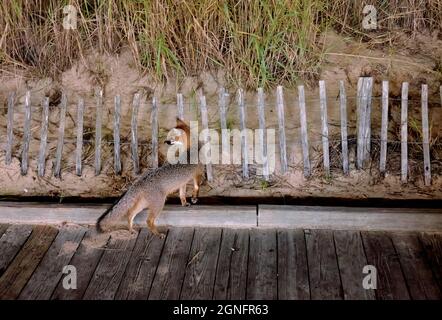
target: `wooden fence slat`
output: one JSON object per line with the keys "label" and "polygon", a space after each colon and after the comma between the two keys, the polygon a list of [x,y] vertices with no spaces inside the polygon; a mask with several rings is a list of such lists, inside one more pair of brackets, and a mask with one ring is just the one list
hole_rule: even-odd
{"label": "wooden fence slat", "polygon": [[323,163],[326,176],[330,176],[330,170],[329,147],[328,126],[327,107],[327,103],[325,83],[323,80],[319,80],[320,99],[320,103],[322,130],[322,134],[323,156]]}
{"label": "wooden fence slat", "polygon": [[114,99],[114,128],[113,132],[114,144],[114,169],[116,174],[121,174],[121,157],[120,152],[121,148],[120,143],[120,125],[121,103],[121,99],[120,95],[116,95]]}
{"label": "wooden fence slat", "polygon": [[95,140],[95,175],[99,175],[101,171],[101,153],[102,131],[102,119],[103,97],[103,91],[100,89],[97,93],[96,117]]}
{"label": "wooden fence slat", "polygon": [[133,165],[134,173],[138,175],[139,169],[138,146],[137,121],[138,123],[138,111],[140,103],[140,95],[139,93],[135,93],[133,100],[132,108],[131,125],[131,150]]}
{"label": "wooden fence slat", "polygon": [[42,114],[41,135],[39,153],[37,165],[38,175],[40,176],[44,176],[45,170],[46,149],[47,143],[48,124],[49,114],[49,98],[45,97],[42,104]]}
{"label": "wooden fence slat", "polygon": [[364,161],[368,160],[369,158],[370,153],[371,149],[371,119],[372,99],[372,95],[373,79],[374,78],[370,77],[365,79],[368,81],[366,94],[367,96],[366,108],[365,117],[365,123],[364,130],[365,128],[364,137]]}
{"label": "wooden fence slat", "polygon": [[265,180],[268,181],[269,179],[269,169],[268,162],[266,134],[265,113],[265,101],[263,88],[258,88],[257,93],[258,118],[260,132],[259,130],[259,143],[261,144],[262,168],[262,172]]}
{"label": "wooden fence slat", "polygon": [[422,87],[422,125],[423,145],[424,167],[424,171],[425,185],[428,186],[431,184],[431,163],[430,156],[429,135],[429,131],[428,108],[428,86],[424,84]]}
{"label": "wooden fence slat", "polygon": [[341,139],[342,153],[343,171],[346,176],[349,172],[349,166],[348,143],[348,133],[347,128],[348,124],[347,119],[347,100],[345,88],[344,81],[341,80],[339,84],[340,86],[340,106],[341,128]]}
{"label": "wooden fence slat", "polygon": [[28,169],[29,147],[31,135],[30,129],[31,123],[31,111],[30,92],[29,89],[26,93],[25,100],[25,116],[24,123],[23,144],[21,164],[21,174],[26,176]]}
{"label": "wooden fence slat", "polygon": [[409,85],[406,81],[402,84],[401,107],[401,180],[403,183],[407,182],[408,168],[408,124],[407,126],[408,118],[408,89]]}
{"label": "wooden fence slat", "polygon": [[[204,144],[207,145],[210,141],[210,136],[208,130],[208,115],[207,110],[206,99],[204,95],[200,95],[200,107],[202,124],[203,130],[207,130],[207,134],[204,137]],[[207,179],[209,182],[213,180],[213,175],[211,159],[211,145],[209,144],[209,149],[207,153],[207,155],[208,159],[206,159],[207,163],[206,162],[206,167]]]}
{"label": "wooden fence slat", "polygon": [[245,109],[244,94],[243,89],[238,89],[237,98],[238,98],[239,114],[240,120],[241,140],[242,162],[242,170],[243,178],[249,178],[248,163],[248,145],[246,129],[246,116]]}
{"label": "wooden fence slat", "polygon": [[152,142],[152,167],[154,168],[158,168],[158,108],[157,101],[155,97],[153,97],[152,102],[151,125],[152,123],[152,138],[151,136]]}
{"label": "wooden fence slat", "polygon": [[84,101],[81,97],[78,102],[77,109],[77,116],[76,137],[76,152],[75,156],[76,168],[76,174],[77,176],[81,176],[82,172],[82,161],[83,139],[83,129],[84,117],[83,119],[84,111]]}
{"label": "wooden fence slat", "polygon": [[15,92],[11,92],[13,93],[10,93],[8,98],[7,117],[7,140],[6,147],[5,164],[8,165],[11,163],[12,159],[12,155],[13,133],[13,120],[14,112],[15,96]]}
{"label": "wooden fence slat", "polygon": [[180,93],[178,93],[177,96],[177,117],[182,120],[184,120],[184,102],[183,95]]}
{"label": "wooden fence slat", "polygon": [[308,137],[307,124],[306,107],[305,98],[304,85],[300,85],[298,88],[298,93],[299,105],[300,117],[301,137],[301,141],[303,157],[304,176],[309,177],[311,173],[311,169],[309,155],[309,146]]}
{"label": "wooden fence slat", "polygon": [[284,106],[283,87],[278,85],[277,90],[277,101],[278,115],[279,137],[280,154],[281,168],[282,174],[286,173],[288,169],[287,160],[286,138],[285,127],[285,117]]}
{"label": "wooden fence slat", "polygon": [[63,148],[64,143],[65,123],[67,103],[67,97],[65,92],[63,92],[62,95],[60,107],[59,125],[58,132],[58,138],[57,145],[55,162],[54,171],[54,176],[60,178],[61,174],[61,164]]}
{"label": "wooden fence slat", "polygon": [[364,127],[365,121],[362,120],[365,119],[364,110],[365,110],[364,105],[365,85],[364,87],[365,82],[365,78],[361,77],[358,79],[357,90],[357,168],[362,170],[363,164],[363,154],[364,144],[363,137]]}
{"label": "wooden fence slat", "polygon": [[219,94],[219,104],[220,120],[221,136],[222,154],[221,152],[222,158],[222,164],[231,164],[230,157],[230,145],[229,136],[227,133],[227,103],[228,93],[226,93],[225,89],[221,87]]}
{"label": "wooden fence slat", "polygon": [[380,170],[381,174],[385,174],[386,168],[387,143],[388,137],[388,120],[389,98],[389,81],[382,81],[382,109],[381,132],[381,136],[380,159]]}

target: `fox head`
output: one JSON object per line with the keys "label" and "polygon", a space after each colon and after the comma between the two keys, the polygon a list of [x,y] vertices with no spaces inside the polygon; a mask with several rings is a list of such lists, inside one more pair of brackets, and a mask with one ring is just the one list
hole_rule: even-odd
{"label": "fox head", "polygon": [[188,150],[189,146],[189,141],[188,137],[190,137],[190,128],[185,122],[178,118],[176,120],[176,126],[172,129],[169,132],[165,141],[166,144],[171,145],[182,145],[186,147]]}

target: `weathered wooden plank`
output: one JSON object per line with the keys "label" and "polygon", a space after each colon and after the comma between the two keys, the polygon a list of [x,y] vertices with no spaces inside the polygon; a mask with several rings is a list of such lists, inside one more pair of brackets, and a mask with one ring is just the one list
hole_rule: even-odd
{"label": "weathered wooden plank", "polygon": [[211,159],[211,146],[210,135],[208,131],[208,114],[205,96],[201,95],[200,98],[200,109],[201,113],[202,129],[205,130],[206,134],[204,134],[204,144],[208,146],[207,152],[205,155],[206,169],[207,179],[210,183],[213,179],[213,173]]}
{"label": "weathered wooden plank", "polygon": [[152,106],[151,121],[152,131],[151,135],[152,147],[152,167],[154,168],[158,168],[158,108],[157,101],[155,97],[153,97],[152,100]]}
{"label": "weathered wooden plank", "polygon": [[323,154],[323,163],[324,169],[326,176],[330,176],[330,168],[329,147],[328,126],[327,103],[326,92],[325,81],[321,80],[319,82],[320,101],[321,119],[322,138]]}
{"label": "weathered wooden plank", "polygon": [[247,264],[249,252],[249,234],[248,230],[223,229],[221,245],[218,260],[214,290],[214,294],[213,298],[216,300],[244,300],[246,297],[247,273]]}
{"label": "weathered wooden plank", "polygon": [[95,137],[95,157],[94,161],[95,167],[95,175],[99,175],[101,171],[101,154],[102,132],[102,120],[103,98],[103,91],[101,88],[96,94],[97,101],[96,106],[96,114]]}
{"label": "weathered wooden plank", "polygon": [[401,105],[401,180],[403,183],[407,183],[408,169],[408,123],[407,125],[408,119],[408,89],[409,85],[406,81],[402,84]]}
{"label": "weathered wooden plank", "polygon": [[309,177],[311,173],[311,169],[309,155],[309,144],[308,140],[307,121],[306,110],[305,97],[304,86],[300,85],[302,86],[298,86],[298,91],[299,107],[300,113],[301,141],[303,157],[303,167],[304,167],[303,171],[305,177]]}
{"label": "weathered wooden plank", "polygon": [[96,235],[95,226],[88,229],[69,264],[73,266],[77,269],[77,289],[65,289],[63,286],[62,280],[60,280],[51,298],[57,300],[77,300],[82,299],[97,266],[106,248],[109,238],[109,234]]}
{"label": "weathered wooden plank", "polygon": [[376,297],[373,289],[363,289],[363,278],[366,276],[363,272],[363,268],[368,265],[363,246],[361,236],[359,231],[334,231],[334,239],[341,281],[342,283],[344,299],[347,300],[374,300]]}
{"label": "weathered wooden plank", "polygon": [[175,300],[179,299],[181,289],[185,274],[186,267],[187,265],[194,232],[193,228],[174,228],[169,230],[157,270],[149,295],[149,300]]}
{"label": "weathered wooden plank", "polygon": [[54,176],[60,178],[61,176],[61,165],[62,157],[64,142],[65,129],[65,125],[67,102],[67,97],[65,92],[63,92],[62,95],[60,106],[59,126],[58,131],[58,138],[56,151],[56,155],[54,169]]}
{"label": "weathered wooden plank", "polygon": [[277,300],[277,253],[276,230],[268,230],[252,229],[250,232],[250,243],[248,267],[247,286],[247,300]]}
{"label": "weathered wooden plank", "polygon": [[184,102],[183,95],[180,93],[178,93],[177,96],[177,117],[182,120],[184,120]]}
{"label": "weathered wooden plank", "polygon": [[88,300],[113,300],[115,296],[131,256],[138,234],[138,233],[129,235],[117,236],[112,235],[97,267],[85,292],[83,299]]}
{"label": "weathered wooden plank", "polygon": [[0,239],[1,237],[6,231],[8,229],[10,225],[8,224],[0,224]]}
{"label": "weathered wooden plank", "polygon": [[[357,159],[357,164],[359,169],[362,169],[364,166],[364,162],[368,159],[370,138],[371,132],[370,124],[371,122],[371,104],[370,100],[372,87],[372,78],[364,77],[361,81],[361,85],[358,81],[358,112],[359,110],[358,119],[358,136]],[[360,93],[359,90],[359,85],[360,86]]]}
{"label": "weathered wooden plank", "polygon": [[63,268],[68,265],[78,246],[84,235],[86,228],[76,225],[69,225],[62,227],[54,241],[42,259],[40,263],[19,295],[19,299],[30,300],[46,300],[50,298],[59,281],[63,276]]}
{"label": "weathered wooden plank", "polygon": [[49,98],[45,97],[42,104],[42,112],[41,133],[41,137],[40,141],[39,154],[37,163],[38,175],[40,176],[44,176],[45,170],[46,151],[47,141],[48,126],[49,112]]}
{"label": "weathered wooden plank", "polygon": [[8,165],[11,163],[12,159],[13,134],[13,122],[14,114],[15,96],[15,92],[11,92],[8,97],[7,116],[7,138],[6,147],[5,164]]}
{"label": "weathered wooden plank", "polygon": [[439,233],[421,233],[419,236],[425,252],[425,256],[433,272],[433,275],[440,289],[442,290],[442,235]]}
{"label": "weathered wooden plank", "polygon": [[307,230],[305,233],[309,272],[311,299],[316,300],[321,300],[325,299],[332,300],[338,300],[342,299],[342,289],[335,250],[333,243],[333,232],[329,230]]}
{"label": "weathered wooden plank", "polygon": [[388,137],[388,120],[389,98],[389,81],[382,81],[382,109],[381,132],[381,136],[380,159],[380,170],[381,174],[385,174],[386,168],[387,145]]}
{"label": "weathered wooden plank", "polygon": [[288,169],[287,160],[286,140],[285,127],[285,119],[284,106],[283,87],[278,85],[277,90],[277,97],[276,95],[277,101],[278,116],[279,136],[280,158],[281,166],[281,170],[282,174],[286,173]]}
{"label": "weathered wooden plank", "polygon": [[364,101],[365,89],[364,85],[365,81],[365,78],[359,77],[357,85],[357,101],[356,99],[357,107],[357,168],[362,170],[363,164],[363,153],[364,145],[363,136],[365,121],[362,120],[365,119],[364,110],[365,112]]}
{"label": "weathered wooden plank", "polygon": [[227,131],[227,99],[229,95],[226,92],[224,88],[221,88],[219,94],[219,109],[220,117],[221,139],[222,150],[221,155],[221,164],[231,164],[230,155],[230,142],[229,135]]}
{"label": "weathered wooden plank", "polygon": [[137,135],[138,129],[138,113],[140,102],[140,95],[141,94],[137,93],[134,96],[132,105],[131,126],[131,149],[133,165],[134,173],[137,174],[139,173],[139,168],[138,145],[138,133]]}
{"label": "weathered wooden plank", "polygon": [[368,264],[375,266],[377,273],[377,286],[376,293],[377,299],[384,300],[396,299],[407,300],[410,298],[404,277],[401,268],[399,260],[392,243],[389,237],[384,232],[361,232]]}
{"label": "weathered wooden plank", "polygon": [[246,130],[246,115],[243,89],[238,89],[237,97],[238,97],[239,116],[240,120],[240,129],[242,133],[241,138],[242,163],[242,174],[244,178],[249,178],[248,161],[248,144]]}
{"label": "weathered wooden plank", "polygon": [[277,232],[278,248],[278,267],[277,271],[278,275],[278,299],[283,300],[306,300],[310,299],[309,279],[308,270],[306,246],[305,242],[304,231],[300,229],[292,229],[290,230],[280,230]]}
{"label": "weathered wooden plank", "polygon": [[425,185],[428,186],[431,184],[431,165],[430,154],[429,135],[429,131],[428,108],[428,85],[422,85],[422,129],[423,145],[424,167],[424,175]]}
{"label": "weathered wooden plank", "polygon": [[22,175],[26,175],[28,170],[29,152],[29,148],[31,136],[31,103],[30,98],[31,94],[29,90],[26,93],[25,100],[25,104],[24,108],[25,114],[23,134],[23,146],[22,150],[21,169],[21,173]]}
{"label": "weathered wooden plank", "polygon": [[218,257],[221,240],[221,230],[213,228],[196,228],[185,273],[182,289],[180,295],[180,299],[189,300],[208,300],[213,298],[213,294]]}
{"label": "weathered wooden plank", "polygon": [[321,229],[348,230],[377,230],[400,231],[438,231],[442,230],[442,209],[438,208],[391,208],[335,207],[307,206],[273,205],[259,205],[258,212],[258,226],[264,228],[275,228],[279,227],[286,228]]}
{"label": "weathered wooden plank", "polygon": [[76,151],[75,155],[76,169],[76,174],[81,177],[82,171],[82,161],[83,139],[83,125],[84,121],[83,117],[84,111],[84,101],[81,97],[78,102],[77,109],[77,116],[76,137]]}
{"label": "weathered wooden plank", "polygon": [[341,148],[342,155],[343,171],[346,176],[349,172],[349,165],[348,142],[348,132],[347,128],[348,124],[347,117],[347,100],[344,82],[342,79],[339,83],[340,87],[340,106],[341,128],[341,142],[342,150]]}
{"label": "weathered wooden plank", "polygon": [[0,235],[3,234],[0,239],[0,276],[3,274],[16,255],[28,238],[32,231],[32,226],[26,225],[12,225],[6,230],[1,230]]}
{"label": "weathered wooden plank", "polygon": [[115,298],[120,300],[125,299],[146,300],[149,294],[164,244],[165,240],[156,236],[147,229],[141,229],[132,255],[121,283],[116,294]]}
{"label": "weathered wooden plank", "polygon": [[398,253],[400,262],[410,293],[411,298],[414,300],[441,300],[441,292],[434,278],[430,267],[425,259],[422,246],[416,233],[409,233],[405,234],[401,233],[394,233],[390,235],[397,253]]}
{"label": "weathered wooden plank", "polygon": [[48,226],[36,226],[27,241],[6,270],[0,278],[0,299],[16,299],[38,265],[41,259],[47,251],[58,232],[55,228]]}
{"label": "weathered wooden plank", "polygon": [[114,125],[113,132],[114,144],[113,142],[114,148],[114,169],[116,174],[120,175],[122,170],[121,163],[121,157],[120,150],[121,152],[120,139],[120,133],[121,103],[121,99],[120,95],[116,95],[114,99]]}
{"label": "weathered wooden plank", "polygon": [[265,101],[264,92],[263,88],[258,88],[257,93],[257,106],[258,110],[259,134],[259,139],[258,143],[260,144],[261,157],[262,171],[262,175],[267,182],[269,179],[269,169],[267,149],[266,133],[265,110]]}

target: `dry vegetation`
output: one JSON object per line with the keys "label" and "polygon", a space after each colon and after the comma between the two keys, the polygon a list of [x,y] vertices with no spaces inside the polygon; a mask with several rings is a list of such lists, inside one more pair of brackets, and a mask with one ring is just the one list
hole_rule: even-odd
{"label": "dry vegetation", "polygon": [[[318,40],[319,33],[330,26],[340,32],[380,42],[388,41],[390,32],[395,29],[411,32],[442,30],[442,0],[374,0],[370,1],[352,0],[309,0],[223,1],[209,0],[195,1],[149,0],[128,1],[106,0],[41,0],[37,1],[13,0],[3,0],[0,5],[0,67],[4,69],[13,66],[28,69],[32,75],[56,77],[79,59],[84,58],[88,50],[96,50],[100,53],[117,53],[124,47],[130,48],[140,69],[163,80],[172,75],[177,77],[197,74],[204,70],[222,68],[232,82],[245,86],[270,85],[276,82],[294,83],[299,77],[308,81],[317,77],[322,58],[322,52]],[[361,30],[362,8],[367,3],[374,4],[378,10],[379,32],[367,34]],[[78,8],[77,30],[63,30],[63,7],[68,3]]]}

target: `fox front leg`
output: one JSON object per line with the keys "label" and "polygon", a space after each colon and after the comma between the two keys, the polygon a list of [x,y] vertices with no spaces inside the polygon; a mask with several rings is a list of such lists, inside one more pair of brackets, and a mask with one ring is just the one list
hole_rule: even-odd
{"label": "fox front leg", "polygon": [[199,189],[200,187],[201,177],[200,175],[196,175],[193,180],[194,184],[194,188],[192,194],[191,202],[192,204],[196,204],[198,201]]}

